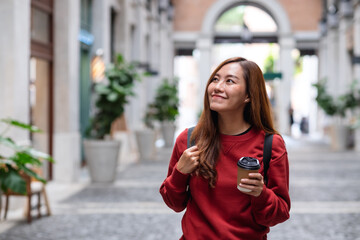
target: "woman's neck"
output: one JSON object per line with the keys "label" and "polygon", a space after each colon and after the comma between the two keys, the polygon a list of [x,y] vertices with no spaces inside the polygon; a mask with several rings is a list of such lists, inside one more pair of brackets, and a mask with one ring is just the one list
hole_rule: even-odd
{"label": "woman's neck", "polygon": [[219,129],[222,134],[231,135],[237,135],[242,133],[246,131],[251,125],[245,121],[242,115],[236,116],[228,114],[220,114],[219,113],[218,118]]}

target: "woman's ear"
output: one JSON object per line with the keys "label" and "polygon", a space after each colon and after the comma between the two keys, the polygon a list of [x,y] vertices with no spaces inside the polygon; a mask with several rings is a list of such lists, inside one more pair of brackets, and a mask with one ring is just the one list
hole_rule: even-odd
{"label": "woman's ear", "polygon": [[250,102],[250,98],[246,98],[245,101],[246,102]]}

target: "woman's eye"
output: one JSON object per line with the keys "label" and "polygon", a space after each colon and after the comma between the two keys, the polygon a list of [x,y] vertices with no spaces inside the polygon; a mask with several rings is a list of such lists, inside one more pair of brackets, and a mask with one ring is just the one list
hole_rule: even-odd
{"label": "woman's eye", "polygon": [[212,82],[214,82],[218,81],[218,78],[214,78],[213,77]]}
{"label": "woman's eye", "polygon": [[231,79],[227,79],[227,81],[225,82],[232,83],[236,83]]}

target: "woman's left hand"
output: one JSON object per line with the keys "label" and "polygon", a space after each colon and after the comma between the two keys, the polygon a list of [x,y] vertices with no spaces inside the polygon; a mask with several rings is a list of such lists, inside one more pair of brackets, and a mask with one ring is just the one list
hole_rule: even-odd
{"label": "woman's left hand", "polygon": [[249,178],[246,178],[242,179],[240,184],[238,185],[241,186],[243,188],[245,188],[251,190],[250,192],[243,192],[243,193],[256,197],[260,196],[261,192],[262,192],[264,183],[263,178],[263,176],[259,173],[250,173],[249,176]]}

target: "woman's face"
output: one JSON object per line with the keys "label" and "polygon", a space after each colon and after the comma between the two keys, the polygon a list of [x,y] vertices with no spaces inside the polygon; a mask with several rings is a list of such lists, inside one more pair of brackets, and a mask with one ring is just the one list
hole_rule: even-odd
{"label": "woman's face", "polygon": [[210,105],[210,109],[219,113],[236,113],[243,112],[245,104],[250,101],[246,92],[246,82],[243,76],[243,72],[241,67],[239,63],[235,62],[224,65],[216,74],[208,86],[207,91],[208,96]]}

